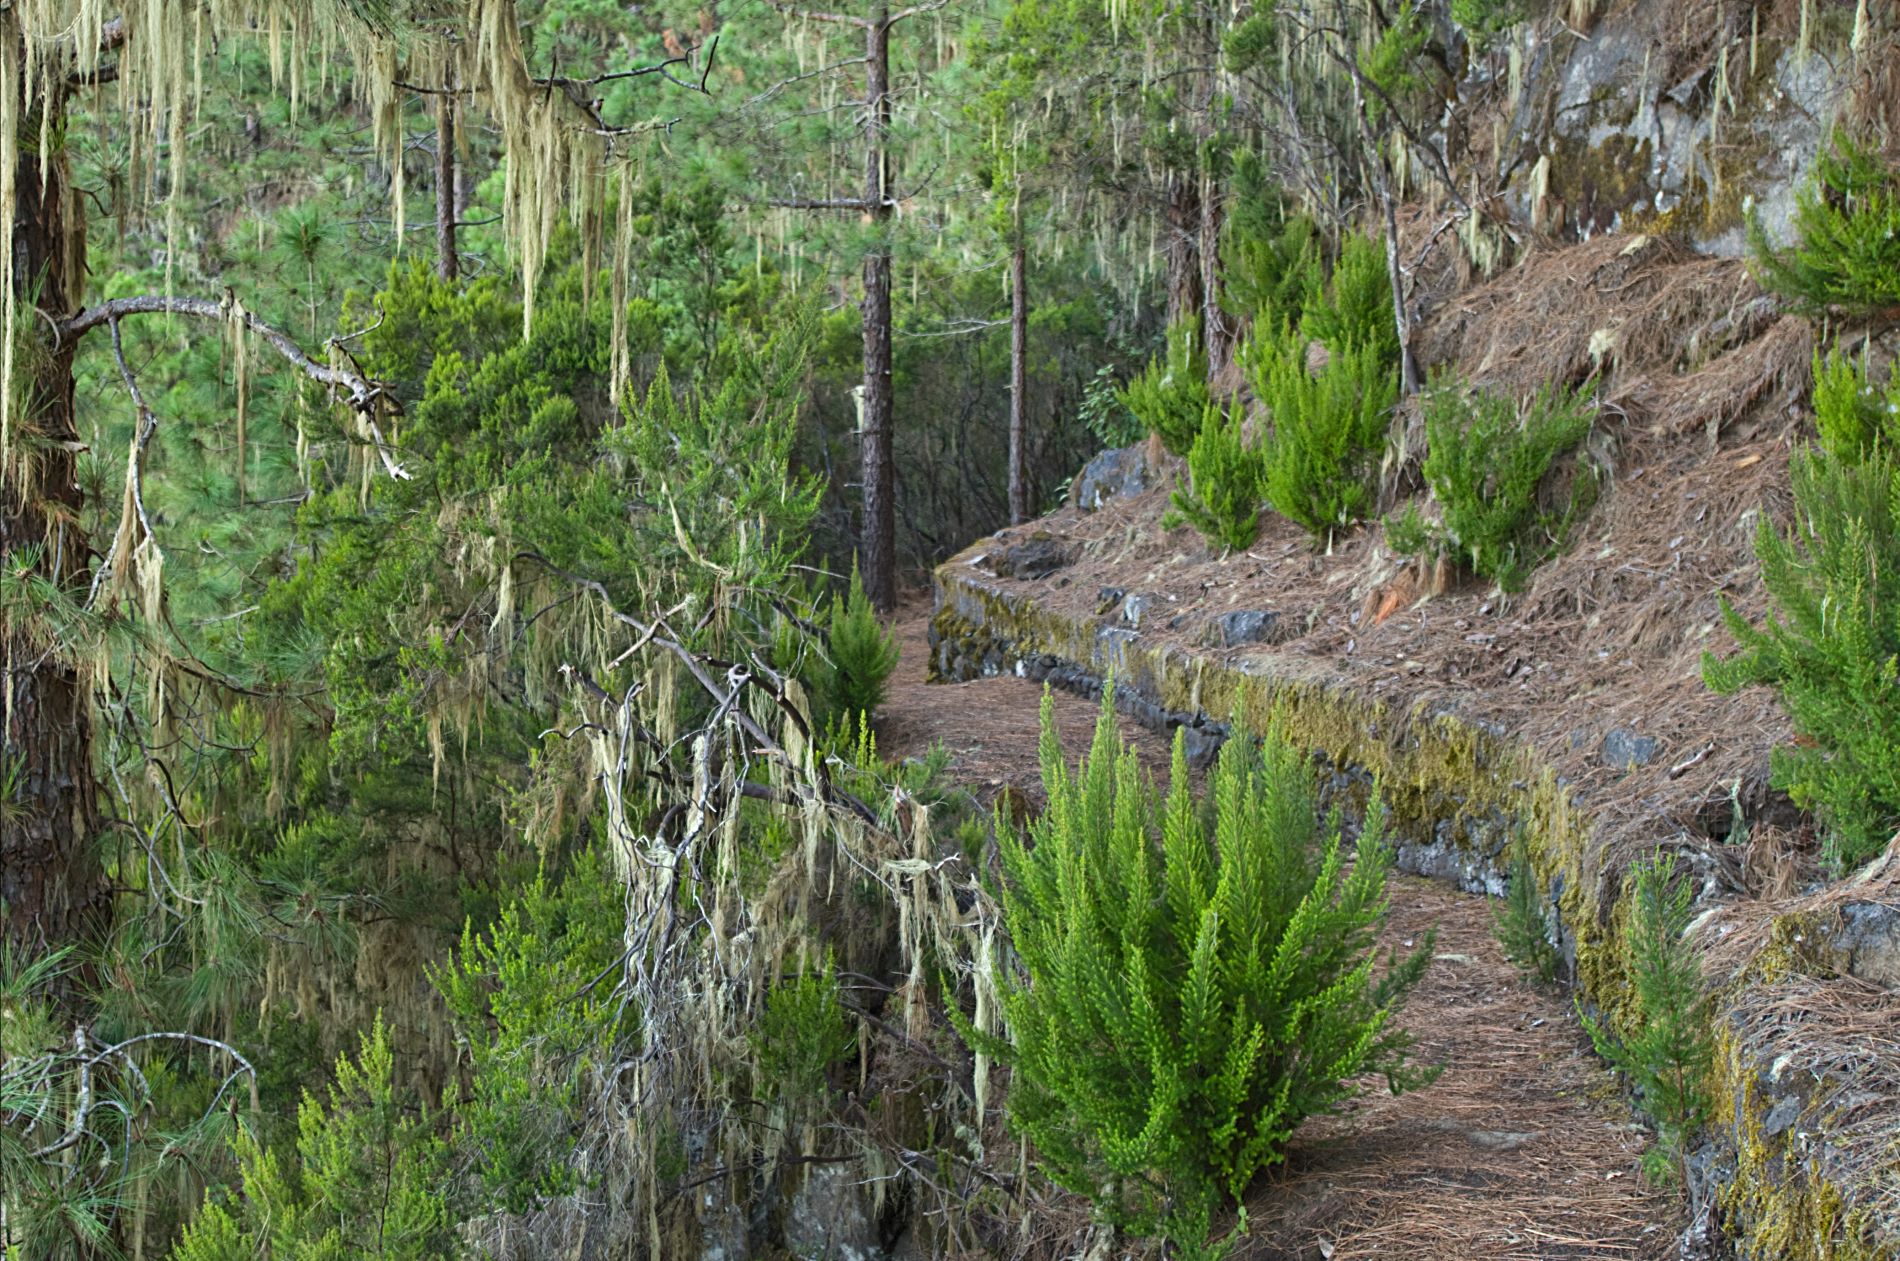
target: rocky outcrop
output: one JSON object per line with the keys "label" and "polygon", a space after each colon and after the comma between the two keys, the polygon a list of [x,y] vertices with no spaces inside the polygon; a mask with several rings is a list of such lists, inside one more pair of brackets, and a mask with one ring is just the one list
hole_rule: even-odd
{"label": "rocky outcrop", "polygon": [[1832,31],[1823,43],[1759,29],[1716,30],[1730,15],[1710,12],[1691,30],[1678,6],[1645,4],[1583,32],[1560,23],[1527,23],[1514,34],[1504,68],[1481,62],[1475,82],[1497,67],[1519,79],[1511,128],[1520,146],[1507,194],[1514,220],[1575,239],[1622,229],[1675,233],[1706,253],[1737,258],[1745,248],[1745,217],[1755,213],[1772,241],[1790,240],[1798,182],[1823,144],[1852,74]]}

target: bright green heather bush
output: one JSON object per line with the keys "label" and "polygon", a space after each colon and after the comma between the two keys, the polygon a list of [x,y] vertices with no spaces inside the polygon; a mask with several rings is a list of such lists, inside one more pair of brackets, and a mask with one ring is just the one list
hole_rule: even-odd
{"label": "bright green heather bush", "polygon": [[1274,509],[1323,539],[1370,513],[1376,497],[1376,472],[1386,440],[1389,414],[1399,395],[1396,360],[1374,347],[1352,347],[1332,352],[1317,377],[1308,371],[1303,340],[1296,335],[1253,342],[1245,355],[1257,395],[1271,411],[1274,432],[1264,451],[1265,498]]}
{"label": "bright green heather bush", "polygon": [[1900,171],[1886,165],[1875,151],[1862,147],[1844,132],[1834,134],[1832,150],[1817,156],[1813,183],[1799,194],[1794,219],[1800,241],[1786,250],[1775,250],[1768,242],[1758,216],[1749,216],[1748,235],[1756,272],[1764,287],[1778,292],[1812,315],[1839,311],[1851,316],[1900,315]]}
{"label": "bright green heather bush", "polygon": [[1823,357],[1817,353],[1814,361],[1812,398],[1821,446],[1834,459],[1857,463],[1879,442],[1890,452],[1900,448],[1900,365],[1890,366],[1888,383],[1883,392],[1871,382],[1864,359],[1859,363],[1835,350]]}
{"label": "bright green heather bush", "polygon": [[1506,894],[1494,920],[1493,932],[1507,958],[1526,973],[1543,983],[1554,981],[1558,973],[1560,958],[1550,939],[1548,923],[1534,868],[1521,837],[1512,849]]}
{"label": "bright green heather bush", "polygon": [[1001,823],[1005,923],[1022,969],[1003,997],[1009,1044],[977,1039],[1010,1063],[1009,1114],[1056,1182],[1091,1198],[1104,1219],[1126,1230],[1169,1237],[1187,1255],[1202,1255],[1212,1215],[1222,1201],[1236,1201],[1259,1170],[1278,1161],[1302,1118],[1328,1111],[1355,1094],[1354,1078],[1381,1072],[1394,1092],[1422,1084],[1435,1074],[1407,1065],[1410,1038],[1389,1023],[1430,959],[1431,941],[1375,973],[1375,938],[1386,910],[1385,884],[1389,861],[1377,809],[1354,847],[1343,843],[1338,816],[1320,825],[1309,766],[1279,739],[1228,741],[1209,782],[1210,810],[1192,801],[1183,743],[1176,739],[1170,788],[1163,800],[1120,739],[1106,697],[1091,750],[1072,774],[1066,769],[1045,698],[1041,758],[1049,809],[1023,834]]}
{"label": "bright green heather bush", "polygon": [[874,715],[886,696],[889,679],[898,664],[900,650],[894,632],[882,624],[864,591],[855,559],[847,598],[832,597],[828,643],[832,667],[830,695],[834,713],[843,716],[847,729],[858,725],[862,718]]}
{"label": "bright green heather bush", "polygon": [[1221,248],[1221,281],[1225,306],[1233,314],[1264,330],[1299,322],[1307,299],[1324,289],[1318,226],[1307,216],[1288,212],[1285,202],[1258,158],[1244,151],[1235,159],[1234,194],[1224,227]]}
{"label": "bright green heather bush", "polygon": [[1400,520],[1387,538],[1400,551],[1444,551],[1474,573],[1497,582],[1506,592],[1520,589],[1537,566],[1562,549],[1572,526],[1595,501],[1596,478],[1579,469],[1561,510],[1546,506],[1541,492],[1553,463],[1587,436],[1596,415],[1590,395],[1545,385],[1522,412],[1512,399],[1486,391],[1468,391],[1453,381],[1439,381],[1424,403],[1427,452],[1422,471],[1442,511],[1442,529],[1423,528],[1415,515]]}
{"label": "bright green heather bush", "polygon": [[1659,1141],[1644,1158],[1644,1170],[1658,1181],[1683,1169],[1689,1145],[1712,1108],[1707,1079],[1713,1062],[1713,1039],[1698,953],[1686,934],[1693,914],[1693,886],[1687,879],[1679,879],[1672,855],[1633,866],[1629,936],[1636,1003],[1630,1039],[1620,1039],[1586,1013],[1579,1013],[1599,1053],[1629,1077],[1658,1130]]}
{"label": "bright green heather bush", "polygon": [[1264,462],[1261,452],[1244,438],[1242,416],[1224,417],[1219,409],[1210,406],[1204,416],[1203,427],[1188,455],[1191,485],[1187,490],[1176,489],[1171,496],[1176,512],[1170,515],[1169,526],[1184,521],[1196,527],[1211,543],[1237,552],[1251,546],[1257,534],[1264,486]]}
{"label": "bright green heather bush", "polygon": [[1346,236],[1325,293],[1308,299],[1300,326],[1308,339],[1319,341],[1335,354],[1348,350],[1368,350],[1379,360],[1396,365],[1399,352],[1390,278],[1382,244],[1356,234]]}
{"label": "bright green heather bush", "polygon": [[1475,42],[1481,45],[1488,42],[1491,38],[1524,21],[1528,15],[1528,6],[1524,0],[1451,0],[1450,14],[1454,22],[1466,30]]}
{"label": "bright green heather bush", "polygon": [[1798,804],[1817,810],[1826,828],[1829,859],[1840,868],[1878,854],[1900,824],[1900,744],[1892,736],[1900,724],[1900,460],[1885,440],[1860,448],[1851,436],[1863,422],[1842,409],[1859,410],[1866,395],[1833,382],[1815,392],[1823,445],[1796,453],[1790,469],[1796,508],[1794,525],[1786,535],[1764,519],[1754,545],[1772,610],[1758,627],[1724,603],[1724,616],[1742,651],[1725,662],[1705,654],[1702,673],[1710,686],[1724,693],[1757,683],[1775,687],[1805,743],[1775,750],[1773,778]]}
{"label": "bright green heather bush", "polygon": [[1119,397],[1146,429],[1158,435],[1168,452],[1185,458],[1202,428],[1203,417],[1213,401],[1207,384],[1208,365],[1198,321],[1175,325],[1168,330],[1166,359],[1151,361],[1144,372],[1130,381]]}
{"label": "bright green heather bush", "polygon": [[371,1033],[363,1036],[358,1059],[339,1058],[327,1106],[307,1092],[299,1109],[296,1160],[287,1163],[241,1131],[234,1144],[242,1178],[241,1196],[215,1191],[172,1254],[175,1261],[341,1261],[345,1258],[420,1261],[457,1254],[453,1219],[445,1194],[450,1172],[445,1146],[432,1136],[430,1118],[408,1115],[392,1084],[393,1055],[380,1016]]}

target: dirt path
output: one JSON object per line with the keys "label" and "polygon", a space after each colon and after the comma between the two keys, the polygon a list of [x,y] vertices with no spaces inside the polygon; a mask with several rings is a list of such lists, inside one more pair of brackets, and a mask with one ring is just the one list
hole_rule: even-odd
{"label": "dirt path", "polygon": [[[1533,987],[1505,960],[1491,935],[1488,903],[1430,881],[1404,876],[1393,880],[1387,937],[1405,945],[1436,925],[1436,961],[1403,1014],[1424,1059],[1447,1065],[1436,1085],[1399,1098],[1371,1091],[1340,1115],[1314,1120],[1299,1132],[1287,1162],[1249,1196],[1250,1232],[1233,1255],[1237,1261],[1352,1261],[1369,1258],[1452,1261],[1582,1258],[1661,1258],[1671,1255],[1682,1224],[1678,1198],[1647,1187],[1636,1168],[1646,1141],[1614,1082],[1591,1053],[1562,992]],[[1009,677],[942,686],[924,684],[926,609],[910,608],[900,624],[903,656],[881,726],[880,746],[887,756],[916,755],[941,741],[953,756],[952,774],[987,798],[1011,789],[1039,801],[1037,741],[1041,685]],[[1098,710],[1083,698],[1056,693],[1057,716],[1070,757],[1085,749]],[[1120,725],[1149,764],[1165,774],[1168,752],[1162,737],[1124,720]]]}

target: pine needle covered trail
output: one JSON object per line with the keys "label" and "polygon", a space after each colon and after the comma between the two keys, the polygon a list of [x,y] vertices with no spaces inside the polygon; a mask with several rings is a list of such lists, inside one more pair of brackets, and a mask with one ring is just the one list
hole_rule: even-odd
{"label": "pine needle covered trail", "polygon": [[[1419,1061],[1447,1065],[1437,1084],[1396,1098],[1372,1089],[1340,1115],[1310,1122],[1299,1132],[1285,1166],[1257,1184],[1247,1200],[1251,1227],[1232,1255],[1239,1261],[1406,1257],[1408,1261],[1625,1257],[1661,1258],[1671,1254],[1681,1226],[1677,1198],[1647,1186],[1636,1167],[1647,1142],[1614,1080],[1592,1054],[1563,993],[1529,985],[1503,956],[1491,933],[1492,909],[1484,900],[1417,877],[1394,876],[1385,946],[1402,948],[1436,925],[1435,961],[1400,1017],[1419,1037]],[[891,758],[918,755],[940,741],[953,758],[950,773],[983,796],[1036,795],[1039,684],[1010,677],[934,686],[925,684],[927,608],[914,604],[899,622],[903,654],[880,725],[880,751]],[[1071,759],[1087,747],[1097,707],[1084,697],[1056,694],[1057,719]],[[1163,737],[1123,719],[1122,730],[1157,776],[1165,774],[1169,751]]]}

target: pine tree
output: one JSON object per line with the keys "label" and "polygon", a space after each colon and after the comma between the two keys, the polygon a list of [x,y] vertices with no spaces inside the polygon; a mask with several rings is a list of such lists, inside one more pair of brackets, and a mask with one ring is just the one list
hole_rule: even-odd
{"label": "pine tree", "polygon": [[[109,21],[98,5],[63,1],[0,14],[0,214],[11,224],[17,259],[0,308],[0,563],[33,591],[19,603],[0,604],[0,646],[9,660],[35,662],[7,688],[0,729],[22,762],[16,825],[0,831],[0,900],[10,908],[3,929],[12,940],[66,941],[102,933],[110,914],[106,879],[92,847],[99,823],[87,687],[105,653],[106,622],[123,615],[155,631],[164,624],[163,552],[144,507],[142,454],[157,423],[122,352],[122,326],[159,313],[223,327],[238,365],[240,401],[248,387],[243,366],[253,344],[331,392],[351,432],[392,477],[408,477],[385,434],[395,412],[388,390],[353,367],[346,352],[306,349],[247,309],[242,294],[215,298],[164,292],[86,302],[86,204],[71,181],[72,132],[87,120],[77,98],[110,82],[121,100],[147,102],[128,132],[134,168],[150,172],[133,197],[168,196],[166,237],[176,247],[198,76],[191,70],[207,39],[247,31],[271,35],[273,71],[294,95],[305,90],[306,40],[317,40],[349,69],[325,82],[347,81],[373,121],[378,150],[390,163],[395,230],[402,232],[403,71],[439,84],[452,66],[472,97],[492,110],[511,161],[534,175],[508,180],[502,215],[523,269],[525,325],[531,325],[538,276],[558,214],[596,234],[610,177],[630,182],[625,156],[633,129],[607,124],[589,98],[593,82],[530,76],[513,0],[482,0],[452,17],[280,0],[223,6],[212,19],[177,1],[134,8]],[[86,448],[75,415],[74,363],[81,344],[110,336],[138,423],[127,453],[122,517],[94,575],[77,457]],[[164,698],[185,685],[167,653],[147,653],[141,663],[151,695]],[[280,44],[285,30],[297,32],[289,59]],[[238,402],[238,449],[243,449],[244,405]]]}

